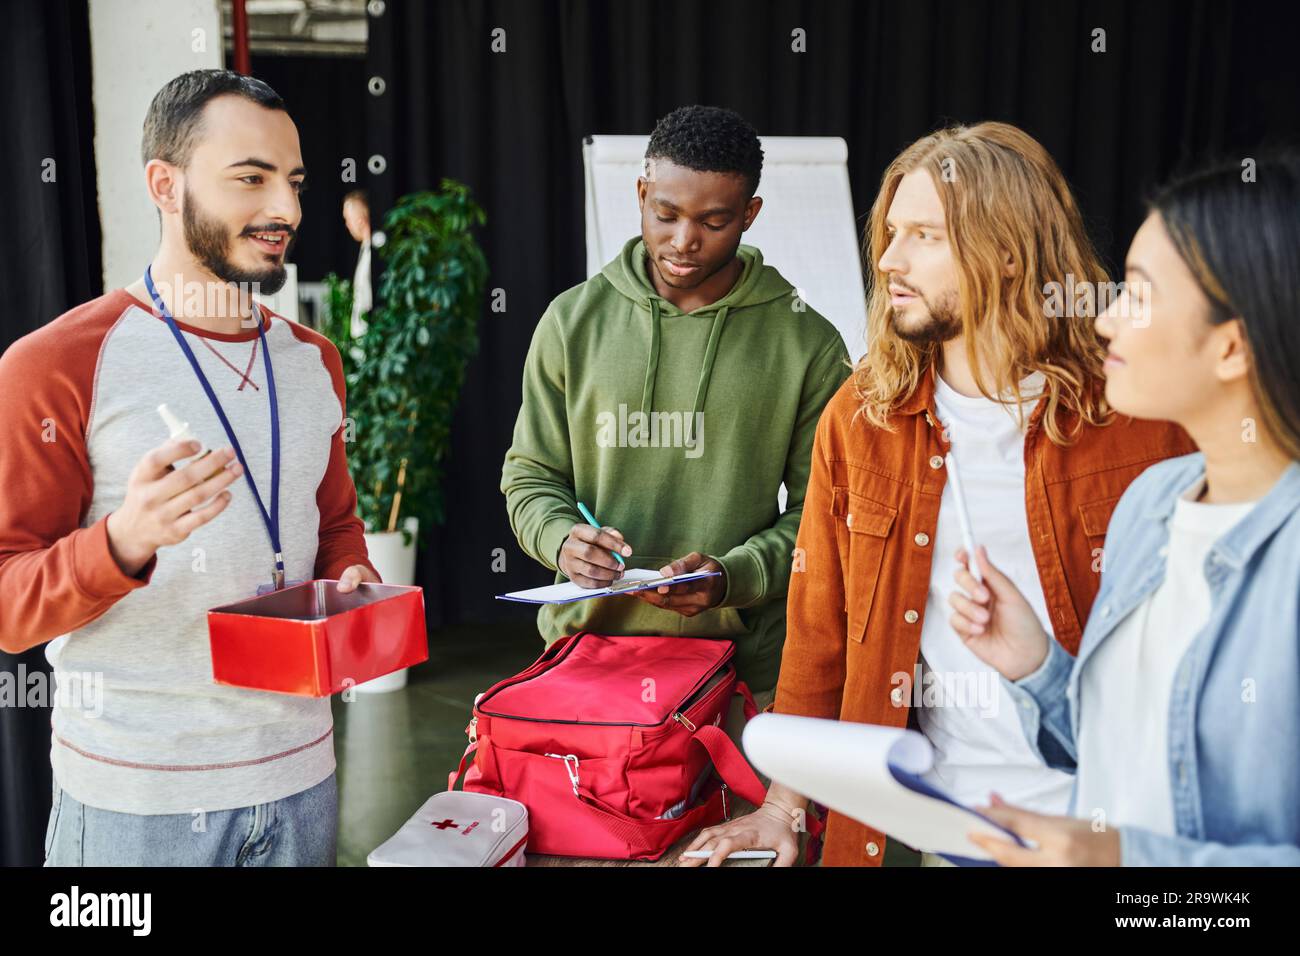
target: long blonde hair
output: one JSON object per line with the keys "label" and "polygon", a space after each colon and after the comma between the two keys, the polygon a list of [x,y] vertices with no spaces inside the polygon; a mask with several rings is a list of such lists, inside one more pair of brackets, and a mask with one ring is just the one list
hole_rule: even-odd
{"label": "long blonde hair", "polygon": [[[1057,165],[1041,144],[1020,129],[1001,122],[986,122],[975,125],[945,127],[906,148],[887,168],[862,241],[868,280],[868,351],[854,367],[853,376],[861,413],[875,426],[891,430],[890,413],[914,391],[941,346],[904,340],[894,331],[887,277],[877,264],[888,244],[885,219],[902,176],[920,168],[928,171],[943,202],[948,235],[958,267],[959,316],[968,360],[980,391],[988,398],[1021,405],[1020,381],[1035,371],[1045,375],[1046,407],[1041,421],[1051,441],[1067,445],[1084,422],[1100,426],[1111,418],[1102,393],[1102,366],[1106,349],[1093,328],[1093,316],[1048,317],[1048,284],[1109,283],[1108,277],[1088,238],[1081,214]],[[1072,428],[1065,421],[1067,410],[1077,415]],[[994,381],[984,383],[981,368],[987,368]]]}

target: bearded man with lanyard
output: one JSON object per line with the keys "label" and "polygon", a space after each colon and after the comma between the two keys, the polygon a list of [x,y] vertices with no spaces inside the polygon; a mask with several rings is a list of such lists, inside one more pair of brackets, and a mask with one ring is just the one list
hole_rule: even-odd
{"label": "bearded man with lanyard", "polygon": [[[252,304],[251,292],[273,293],[285,284],[285,254],[302,218],[299,197],[305,177],[297,131],[278,95],[263,82],[219,69],[177,76],[156,95],[145,118],[143,146],[146,186],[161,216],[161,246],[140,280],[73,309],[13,345],[0,360],[0,430],[9,441],[0,469],[7,495],[0,505],[0,648],[16,653],[44,643],[56,680],[51,755],[55,783],[46,841],[46,865],[334,865],[337,840],[337,790],[330,701],[219,686],[213,682],[205,611],[304,579],[338,579],[340,592],[380,578],[368,560],[343,444],[346,399],[340,356],[325,337]],[[198,459],[199,442],[170,438],[156,408],[163,402],[214,450]]]}

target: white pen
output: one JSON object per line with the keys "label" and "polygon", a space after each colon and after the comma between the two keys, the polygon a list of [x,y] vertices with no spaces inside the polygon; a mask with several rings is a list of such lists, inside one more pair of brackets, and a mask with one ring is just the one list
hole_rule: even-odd
{"label": "white pen", "polygon": [[[731,860],[760,859],[774,859],[777,855],[775,850],[765,849],[767,850],[741,850],[732,852],[724,859]],[[682,858],[695,859],[707,859],[711,858],[713,851],[705,850],[695,850],[693,851],[686,851],[682,854]]]}
{"label": "white pen", "polygon": [[968,555],[968,569],[977,582],[982,583],[982,577],[977,564],[975,544],[968,510],[958,469],[954,456],[949,452],[944,459],[952,487],[963,545]]}

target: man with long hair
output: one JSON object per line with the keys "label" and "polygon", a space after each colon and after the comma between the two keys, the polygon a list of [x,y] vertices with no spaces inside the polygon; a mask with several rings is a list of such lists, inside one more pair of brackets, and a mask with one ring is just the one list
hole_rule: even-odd
{"label": "man with long hair", "polygon": [[[1005,123],[943,129],[908,146],[887,168],[863,242],[870,271],[868,352],[824,411],[815,436],[809,485],[797,541],[787,609],[789,624],[775,703],[776,712],[920,729],[935,750],[928,781],[964,803],[987,802],[991,791],[1040,812],[1063,813],[1069,795],[1070,777],[1048,767],[1028,745],[996,672],[972,654],[951,626],[948,604],[961,534],[950,460],[959,471],[975,539],[1022,588],[1046,632],[1073,654],[1098,588],[1108,516],[1125,487],[1151,464],[1193,449],[1179,427],[1116,415],[1104,402],[1104,347],[1093,328],[1099,297],[1112,287],[1087,237],[1082,218],[1060,170],[1039,142]],[[746,846],[774,847],[780,863],[794,863],[805,798],[776,782],[757,812],[703,832],[693,847],[714,849],[711,866]],[[828,817],[822,861],[826,865],[880,865],[885,834],[833,812]]]}

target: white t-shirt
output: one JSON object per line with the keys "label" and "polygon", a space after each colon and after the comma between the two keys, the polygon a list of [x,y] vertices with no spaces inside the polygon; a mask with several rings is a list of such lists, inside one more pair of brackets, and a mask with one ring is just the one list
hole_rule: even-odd
{"label": "white t-shirt", "polygon": [[1165,579],[1090,656],[1080,679],[1080,722],[1078,740],[1078,792],[1075,816],[1089,819],[1102,812],[1107,826],[1136,825],[1166,835],[1175,835],[1168,755],[1168,716],[1174,677],[1184,654],[1210,616],[1211,598],[1203,567],[1212,545],[1253,508],[1255,503],[1211,504],[1196,502],[1204,486],[1203,476],[1177,500],[1169,525]]}
{"label": "white t-shirt", "polygon": [[[957,566],[954,555],[962,543],[953,483],[949,478],[942,495],[933,547],[932,571],[921,640],[922,704],[916,711],[919,725],[935,750],[935,763],[926,779],[962,803],[985,804],[993,790],[1010,802],[1044,813],[1063,814],[1067,809],[1072,776],[1043,765],[1027,742],[1013,702],[1003,687],[998,673],[974,655],[948,623],[952,613],[947,597],[958,588],[953,576]],[[1024,429],[1044,378],[1038,373],[1021,383],[1024,426],[1017,420],[1015,407],[981,397],[964,397],[936,376],[935,406],[948,431],[963,486],[975,544],[985,546],[992,561],[1017,584],[1050,636],[1051,626],[1029,537],[1025,504]]]}
{"label": "white t-shirt", "polygon": [[350,323],[350,333],[352,338],[357,338],[364,334],[369,325],[363,317],[371,311],[373,306],[370,265],[371,253],[371,240],[368,236],[361,242],[359,254],[353,280],[353,306]]}

